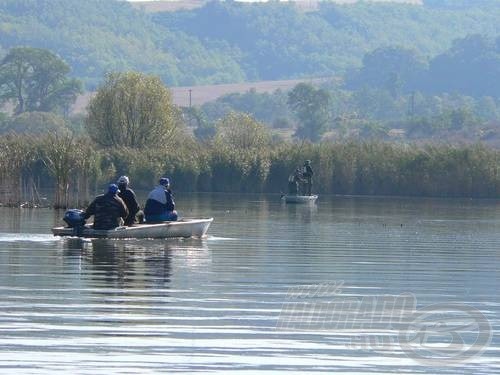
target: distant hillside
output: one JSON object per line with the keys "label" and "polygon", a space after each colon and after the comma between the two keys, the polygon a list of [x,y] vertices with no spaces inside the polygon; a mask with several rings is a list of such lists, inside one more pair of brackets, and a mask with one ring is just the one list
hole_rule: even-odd
{"label": "distant hillside", "polygon": [[14,46],[23,45],[50,49],[60,55],[72,66],[74,76],[84,79],[88,88],[92,89],[101,81],[105,73],[111,71],[136,70],[158,75],[169,85],[242,81],[246,78],[237,62],[223,54],[224,48],[213,51],[206,49],[196,38],[191,37],[180,31],[172,31],[153,22],[148,15],[135,9],[128,2],[109,0],[0,0],[0,53]]}
{"label": "distant hillside", "polygon": [[[229,2],[210,2],[196,9],[151,13],[134,8],[129,2],[108,0],[0,0],[0,54],[5,54],[10,47],[23,45],[50,49],[66,60],[72,67],[73,75],[84,80],[88,89],[94,89],[107,71],[135,70],[158,75],[170,86],[204,85],[269,80],[282,80],[340,75],[360,65],[365,54],[381,46],[398,45],[414,49],[423,56],[434,56],[448,49],[454,39],[475,33],[493,36],[500,34],[500,1],[440,0],[426,0],[423,6],[382,2],[338,5],[331,2],[320,2],[316,10],[305,12],[293,4],[285,2],[253,3]],[[183,4],[192,4],[195,0]]]}
{"label": "distant hillside", "polygon": [[205,0],[196,0],[164,1],[159,0],[147,1],[129,1],[132,6],[137,9],[143,10],[148,13],[165,12],[192,9],[201,7],[208,2]]}
{"label": "distant hillside", "polygon": [[[210,0],[156,0],[146,1],[128,0],[135,8],[144,10],[148,13],[167,12],[199,8],[205,5]],[[299,10],[309,11],[318,10],[321,0],[291,0]],[[373,2],[389,2],[403,4],[423,5],[423,0],[367,0]],[[337,4],[353,4],[361,0],[328,0],[331,2]]]}

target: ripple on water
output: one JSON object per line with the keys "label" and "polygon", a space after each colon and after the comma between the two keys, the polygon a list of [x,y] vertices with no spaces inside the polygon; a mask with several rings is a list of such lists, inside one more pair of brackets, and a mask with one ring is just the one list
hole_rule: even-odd
{"label": "ripple on water", "polygon": [[[197,215],[216,217],[206,239],[200,240],[90,240],[60,239],[48,234],[16,233],[5,219],[0,219],[0,366],[2,373],[42,373],[107,374],[171,372],[304,372],[404,374],[485,374],[500,373],[498,354],[500,350],[500,306],[497,295],[500,285],[499,271],[500,228],[499,205],[443,201],[330,199],[324,196],[317,207],[288,207],[272,200],[220,199],[204,195],[202,199],[181,200],[179,204]],[[418,308],[438,303],[460,303],[480,309],[491,325],[494,337],[482,355],[471,358],[457,366],[435,366],[416,361],[398,343],[401,322],[389,323],[394,309],[378,310],[372,317],[365,305],[365,317],[355,314],[356,303],[406,293],[414,297]],[[20,219],[19,227],[29,231],[51,233],[49,224],[51,213],[36,211]],[[343,321],[335,313],[335,303],[345,300],[355,304],[336,310],[344,313]],[[287,317],[300,324],[293,327]]]}

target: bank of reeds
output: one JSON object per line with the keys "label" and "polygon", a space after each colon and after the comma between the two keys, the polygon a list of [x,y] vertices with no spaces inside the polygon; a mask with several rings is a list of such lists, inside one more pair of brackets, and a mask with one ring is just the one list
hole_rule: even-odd
{"label": "bank of reeds", "polygon": [[0,204],[17,205],[36,199],[34,192],[50,187],[56,193],[49,199],[54,207],[82,206],[122,174],[129,175],[135,189],[150,189],[160,175],[167,175],[172,179],[174,189],[178,191],[261,192],[276,192],[285,191],[289,174],[309,158],[315,173],[313,190],[318,193],[339,194],[498,198],[500,194],[500,151],[481,145],[431,145],[423,146],[378,142],[362,142],[310,144],[274,143],[264,147],[247,149],[214,143],[198,143],[187,136],[174,147],[151,150],[138,150],[122,148],[104,150],[96,148],[88,139],[51,135],[36,138],[25,136],[8,135],[0,137]]}

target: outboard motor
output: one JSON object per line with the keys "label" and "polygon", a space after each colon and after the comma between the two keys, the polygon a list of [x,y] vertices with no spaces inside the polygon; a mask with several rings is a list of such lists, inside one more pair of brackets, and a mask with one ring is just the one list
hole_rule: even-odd
{"label": "outboard motor", "polygon": [[70,209],[65,212],[63,219],[68,225],[68,227],[73,228],[79,228],[84,226],[85,224],[85,219],[83,218],[84,212],[83,210],[75,209]]}

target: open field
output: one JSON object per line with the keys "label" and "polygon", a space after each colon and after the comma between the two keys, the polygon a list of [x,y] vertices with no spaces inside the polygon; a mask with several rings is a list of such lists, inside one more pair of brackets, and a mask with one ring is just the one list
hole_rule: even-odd
{"label": "open field", "polygon": [[[173,97],[173,101],[175,105],[188,107],[190,103],[190,90],[191,92],[191,105],[201,105],[207,102],[213,101],[222,96],[231,93],[244,93],[252,89],[259,93],[272,92],[278,89],[285,91],[289,90],[299,83],[304,82],[315,84],[319,84],[335,78],[316,78],[314,79],[280,80],[276,81],[266,81],[242,83],[213,85],[196,86],[174,87],[170,87]],[[86,92],[78,97],[72,109],[72,113],[83,113],[93,93]]]}
{"label": "open field", "polygon": [[147,13],[164,12],[169,12],[181,10],[187,10],[201,7],[208,1],[202,0],[188,0],[176,1],[160,0],[158,1],[132,1],[132,4],[135,8],[142,9]]}
{"label": "open field", "polygon": [[[131,1],[134,7],[141,9],[148,13],[163,12],[182,10],[187,10],[202,7],[209,0],[160,0],[140,1],[134,0],[136,1]],[[298,8],[304,11],[311,11],[317,9],[319,1],[317,0],[296,0],[293,1]],[[388,2],[412,4],[419,5],[423,5],[423,0],[368,0],[374,2]],[[329,0],[339,4],[350,4],[358,2],[360,0]]]}

